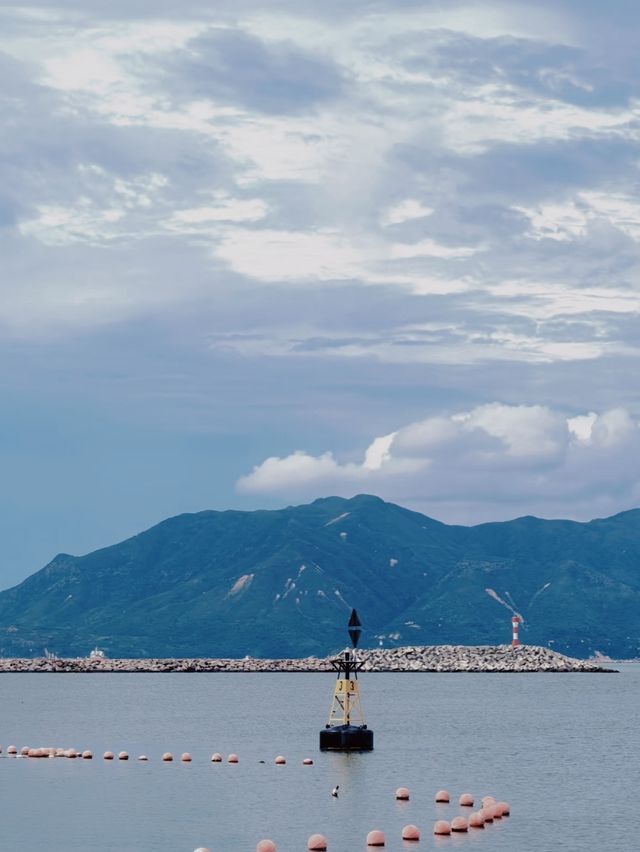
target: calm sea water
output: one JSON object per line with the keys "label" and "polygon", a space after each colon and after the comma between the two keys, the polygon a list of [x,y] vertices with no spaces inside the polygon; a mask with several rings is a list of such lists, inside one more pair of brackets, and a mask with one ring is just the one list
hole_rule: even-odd
{"label": "calm sea water", "polygon": [[[281,852],[305,852],[308,835],[318,831],[328,837],[330,852],[365,851],[366,832],[375,827],[386,832],[388,850],[425,849],[526,852],[577,850],[628,852],[640,849],[638,818],[640,665],[626,665],[618,675],[568,674],[369,674],[361,679],[365,711],[376,738],[373,754],[320,754],[316,743],[330,703],[333,677],[326,674],[0,675],[0,849],[7,852],[190,852],[203,845],[215,852],[253,852],[259,839],[272,838]],[[434,805],[434,793],[445,786],[455,802],[460,792],[494,795],[511,803],[512,817],[467,835],[435,839],[431,833],[435,818],[451,818],[465,809]],[[92,749],[94,761],[13,759],[5,756],[7,744]],[[102,761],[104,750],[149,755],[150,763]],[[407,823],[416,823],[424,833],[419,844],[400,841],[400,830]],[[162,764],[162,752],[192,752],[192,764]],[[213,751],[239,753],[239,765],[209,763]],[[411,788],[411,801],[399,804],[393,797],[398,785]],[[287,756],[286,767],[272,764],[278,753]],[[340,784],[340,799],[329,796],[333,785]],[[307,755],[316,761],[310,768],[301,765]]]}

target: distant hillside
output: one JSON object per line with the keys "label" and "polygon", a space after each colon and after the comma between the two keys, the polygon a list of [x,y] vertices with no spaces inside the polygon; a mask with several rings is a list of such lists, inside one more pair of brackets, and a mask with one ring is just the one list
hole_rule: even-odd
{"label": "distant hillside", "polygon": [[85,656],[96,643],[110,656],[297,656],[329,653],[346,645],[345,622],[351,607],[356,605],[364,624],[363,647],[415,644],[493,644],[509,641],[511,609],[524,616],[521,639],[585,658],[597,650],[615,657],[640,656],[640,509],[588,523],[540,520],[532,517],[471,527],[449,526],[371,496],[360,495],[349,500],[335,497],[274,511],[208,511],[174,517],[126,541],[79,558],[63,554],[16,587],[0,593],[0,656],[41,656],[45,647],[61,655]]}

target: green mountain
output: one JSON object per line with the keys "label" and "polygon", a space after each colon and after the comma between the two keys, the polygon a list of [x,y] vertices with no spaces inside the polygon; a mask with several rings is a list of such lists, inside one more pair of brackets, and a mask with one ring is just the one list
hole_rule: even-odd
{"label": "green mountain", "polygon": [[0,593],[0,656],[40,656],[46,648],[62,656],[84,656],[97,644],[110,656],[137,657],[189,656],[282,657],[329,653],[347,645],[346,621],[352,605],[358,608],[364,626],[363,647],[449,643],[496,644],[510,641],[512,612],[522,615],[521,640],[584,657],[597,650],[615,657],[640,656],[640,509],[587,523],[526,518],[471,527],[450,526],[366,494],[348,500],[334,497],[276,511],[208,511],[171,518],[126,541],[81,557],[63,554],[16,587]]}

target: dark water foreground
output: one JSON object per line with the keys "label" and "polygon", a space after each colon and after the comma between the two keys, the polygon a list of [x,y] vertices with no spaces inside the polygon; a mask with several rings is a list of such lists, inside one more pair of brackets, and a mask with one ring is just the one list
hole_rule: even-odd
{"label": "dark water foreground", "polygon": [[[200,845],[217,852],[252,852],[259,838],[272,837],[281,852],[305,852],[307,836],[318,831],[328,836],[330,852],[365,850],[366,831],[378,827],[387,833],[386,850],[435,849],[537,852],[548,850],[634,850],[639,848],[635,793],[638,779],[640,665],[623,665],[620,676],[587,678],[569,674],[451,674],[445,678],[431,674],[362,676],[362,689],[369,725],[375,730],[376,748],[371,754],[341,755],[317,751],[318,732],[329,708],[333,678],[328,674],[163,675],[106,674],[99,678],[58,675],[0,675],[0,758],[1,849],[56,852],[191,852]],[[455,802],[460,793],[491,794],[512,804],[511,818],[465,836],[435,839],[431,834],[432,821],[461,813],[457,806],[435,806],[433,796],[441,786],[449,789]],[[7,758],[5,749],[9,745],[60,746],[93,750],[94,761]],[[399,839],[402,826],[411,822],[423,829],[423,840],[412,845]],[[164,751],[192,753],[192,764],[162,763],[159,759]],[[209,763],[213,751],[238,753],[239,765]],[[126,763],[102,761],[103,751],[126,749],[133,759]],[[410,787],[411,801],[396,803],[393,793],[398,786]],[[277,754],[288,757],[286,766],[273,765]],[[333,800],[329,790],[338,783],[342,796]],[[142,752],[150,757],[148,764],[134,761]],[[301,766],[306,756],[314,758],[314,766]]]}

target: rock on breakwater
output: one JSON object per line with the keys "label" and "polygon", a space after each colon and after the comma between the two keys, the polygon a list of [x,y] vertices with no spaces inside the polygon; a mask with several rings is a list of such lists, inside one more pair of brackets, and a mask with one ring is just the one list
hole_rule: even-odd
{"label": "rock on breakwater", "polygon": [[[434,646],[412,646],[386,650],[380,649],[358,651],[358,657],[363,663],[363,671],[372,672],[611,672],[616,670],[602,667],[591,660],[581,660],[568,657],[546,648],[524,645],[513,649],[510,645],[486,646],[438,645]],[[141,659],[0,659],[0,672],[62,673],[127,672],[320,672],[333,671],[329,658],[306,657],[297,659],[267,659],[245,658],[241,659],[189,658]]]}

